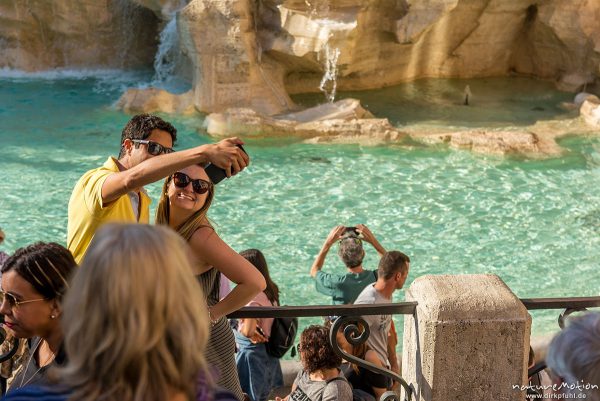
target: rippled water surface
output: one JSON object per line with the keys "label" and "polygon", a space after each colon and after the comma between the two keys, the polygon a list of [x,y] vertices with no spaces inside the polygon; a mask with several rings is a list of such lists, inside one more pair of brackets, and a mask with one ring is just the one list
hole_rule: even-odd
{"label": "rippled water surface", "polygon": [[[480,156],[466,152],[408,146],[379,147],[308,145],[293,139],[249,141],[246,148],[252,157],[252,166],[242,174],[220,185],[210,214],[223,238],[238,251],[252,246],[265,251],[274,279],[280,284],[285,304],[328,304],[329,299],[316,293],[307,271],[330,228],[337,224],[354,225],[362,222],[368,225],[386,248],[403,250],[412,260],[409,282],[424,274],[493,273],[499,275],[519,297],[591,296],[599,294],[600,224],[600,139],[573,137],[561,142],[570,150],[563,158],[544,161],[515,160]],[[129,117],[110,108],[124,85],[137,77],[108,75],[100,78],[66,77],[49,79],[9,77],[0,78],[1,155],[0,160],[0,223],[8,237],[2,249],[10,251],[36,240],[65,242],[67,202],[73,185],[82,173],[103,163],[108,155],[117,155],[121,129]],[[197,133],[198,120],[180,118],[173,121],[180,130],[179,148],[211,141]],[[555,311],[535,312],[533,328],[535,335],[556,330]],[[333,249],[324,267],[328,271],[343,271]],[[376,267],[375,250],[367,249],[366,268]],[[403,117],[383,107],[379,114],[401,121]],[[156,183],[148,188],[156,200],[160,186]],[[564,96],[548,93],[548,105]],[[317,320],[304,319],[304,325]],[[395,299],[404,298],[401,291]]]}

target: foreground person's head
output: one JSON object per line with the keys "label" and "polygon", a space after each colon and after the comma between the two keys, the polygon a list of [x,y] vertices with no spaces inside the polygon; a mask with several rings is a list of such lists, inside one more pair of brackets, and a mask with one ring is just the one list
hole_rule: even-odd
{"label": "foreground person's head", "polygon": [[204,352],[208,336],[208,316],[203,294],[193,275],[187,252],[187,244],[174,232],[168,228],[158,226],[109,224],[100,229],[94,237],[82,266],[75,276],[64,303],[64,324],[65,344],[69,362],[60,372],[60,377],[73,391],[73,399],[140,400],[167,400],[177,394],[182,394],[191,399],[195,398],[198,374],[205,372]]}
{"label": "foreground person's head", "polygon": [[584,398],[588,401],[600,401],[600,313],[589,313],[582,316],[570,319],[568,326],[555,336],[550,344],[546,358],[546,363],[551,370],[555,381],[561,392],[574,396],[564,398]]}
{"label": "foreground person's head", "polygon": [[13,336],[20,338],[40,337],[46,339],[56,337],[60,332],[60,326],[59,319],[62,313],[62,298],[68,287],[68,280],[77,267],[75,260],[69,251],[59,244],[39,242],[16,250],[14,254],[7,259],[2,267],[0,313],[4,314],[5,326]]}
{"label": "foreground person's head", "polygon": [[299,350],[302,364],[305,371],[312,373],[319,370],[337,368],[339,367],[342,361],[341,357],[335,353],[329,341],[329,328],[319,325],[311,325],[302,332],[300,338]]}

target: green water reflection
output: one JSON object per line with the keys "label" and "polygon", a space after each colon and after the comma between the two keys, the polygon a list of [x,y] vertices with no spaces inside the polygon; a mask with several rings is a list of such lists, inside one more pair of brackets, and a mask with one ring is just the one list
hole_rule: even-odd
{"label": "green water reflection", "polygon": [[[350,97],[360,99],[363,106],[379,117],[388,117],[393,124],[401,126],[422,125],[469,127],[497,127],[530,125],[539,120],[555,119],[573,116],[573,112],[560,107],[562,102],[571,102],[574,94],[556,91],[553,87],[553,83],[519,77],[507,78],[440,79],[419,80],[391,87],[375,90],[356,92],[341,92],[336,96],[336,100]],[[325,101],[323,94],[296,94],[292,99],[304,106],[313,106]],[[469,106],[464,105],[466,85],[470,88]]]}
{"label": "green water reflection", "polygon": [[[600,139],[571,137],[561,142],[570,151],[564,158],[541,161],[517,160],[480,156],[466,152],[406,146],[364,147],[356,145],[316,146],[302,143],[294,139],[250,141],[246,147],[253,160],[249,170],[219,186],[211,215],[222,237],[238,251],[251,247],[264,249],[275,280],[280,284],[285,304],[327,304],[330,300],[316,293],[307,272],[329,229],[335,224],[367,224],[387,249],[401,249],[413,258],[408,284],[417,277],[426,274],[496,273],[521,297],[598,296],[600,245]],[[9,251],[37,240],[65,242],[67,202],[73,185],[83,172],[101,164],[108,155],[117,155],[121,129],[129,117],[110,107],[132,77],[111,77],[51,80],[37,79],[0,79],[1,154],[0,163],[0,224],[8,236],[3,249]],[[196,132],[200,121],[192,118],[180,118],[173,120],[180,131],[180,148],[210,141]],[[555,330],[556,311],[534,313],[534,334],[539,334]],[[333,249],[324,269],[343,271]],[[367,250],[366,268],[376,267],[375,251]],[[156,200],[160,183],[148,187]],[[554,103],[563,94],[550,93],[548,103]],[[411,113],[404,121],[419,117]],[[472,92],[478,93],[477,85],[471,85]],[[304,319],[304,325],[318,320]]]}

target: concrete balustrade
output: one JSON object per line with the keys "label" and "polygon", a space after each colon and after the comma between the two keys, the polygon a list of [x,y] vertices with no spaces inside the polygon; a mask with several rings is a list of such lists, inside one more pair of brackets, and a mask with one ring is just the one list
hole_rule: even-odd
{"label": "concrete balustrade", "polygon": [[418,305],[414,316],[405,316],[402,369],[404,379],[415,388],[413,400],[422,401],[439,401],[524,400],[525,392],[513,389],[513,385],[526,384],[531,321],[531,317],[522,303],[497,275],[426,275],[415,280],[406,293],[406,301],[417,301]]}

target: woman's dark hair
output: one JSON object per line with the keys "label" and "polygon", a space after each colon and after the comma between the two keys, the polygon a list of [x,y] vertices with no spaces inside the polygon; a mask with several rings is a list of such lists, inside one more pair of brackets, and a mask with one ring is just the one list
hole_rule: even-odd
{"label": "woman's dark hair", "polygon": [[335,353],[328,339],[329,331],[327,327],[319,325],[311,325],[302,332],[300,338],[300,343],[299,348],[303,367],[308,373],[312,373],[320,369],[325,369],[338,368],[343,360]]}
{"label": "woman's dark hair", "polygon": [[274,283],[270,277],[268,266],[265,258],[263,254],[260,250],[254,249],[249,249],[241,252],[240,251],[240,255],[246,259],[256,267],[265,279],[266,283],[266,288],[264,292],[271,303],[279,305],[279,291],[278,286]]}
{"label": "woman's dark hair", "polygon": [[71,253],[64,247],[56,243],[49,243],[39,242],[28,246],[17,249],[5,262],[0,270],[3,274],[10,271],[14,271],[25,280],[32,285],[35,290],[48,300],[57,299],[60,301],[68,288],[68,282],[71,275],[78,266]]}

